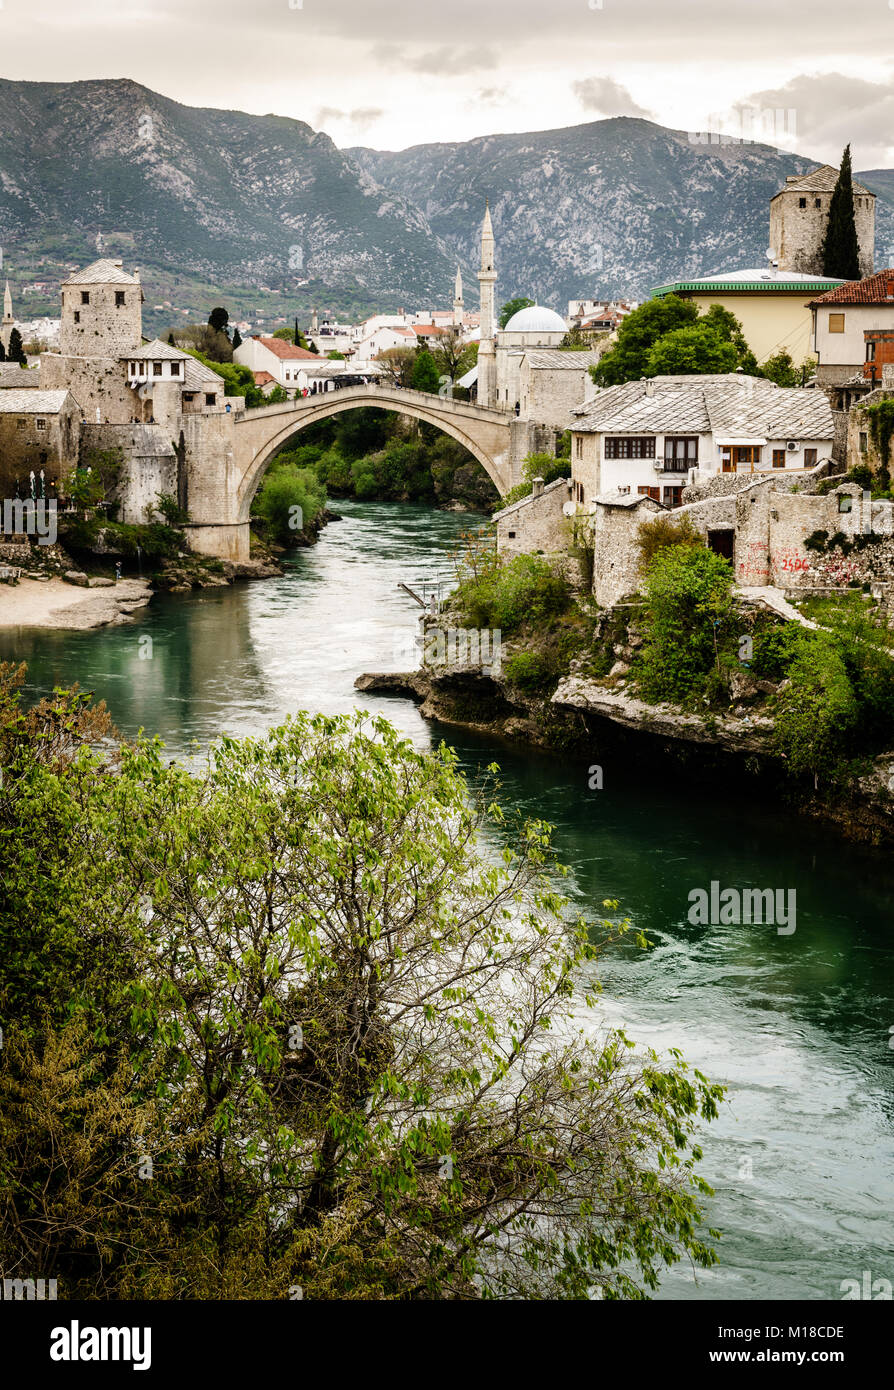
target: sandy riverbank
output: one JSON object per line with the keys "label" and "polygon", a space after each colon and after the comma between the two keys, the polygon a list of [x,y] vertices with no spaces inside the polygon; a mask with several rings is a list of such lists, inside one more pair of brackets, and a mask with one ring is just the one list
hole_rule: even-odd
{"label": "sandy riverbank", "polygon": [[138,580],[123,580],[113,587],[93,589],[76,587],[58,578],[42,581],[22,578],[17,585],[0,585],[0,628],[31,627],[84,630],[127,621],[131,614],[148,604],[152,592],[148,583]]}

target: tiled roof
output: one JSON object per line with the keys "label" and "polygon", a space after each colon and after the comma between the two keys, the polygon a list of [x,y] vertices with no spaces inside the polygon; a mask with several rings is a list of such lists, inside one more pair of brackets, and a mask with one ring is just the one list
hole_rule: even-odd
{"label": "tiled roof", "polygon": [[188,354],[184,370],[184,385],[186,389],[194,390],[214,389],[224,391],[224,380],[220,375]]}
{"label": "tiled roof", "polygon": [[576,351],[572,350],[566,351],[555,349],[527,350],[524,355],[532,368],[539,369],[558,369],[583,370],[599,361],[601,354],[594,350]]}
{"label": "tiled roof", "polygon": [[160,339],[156,339],[137,350],[126,354],[126,360],[181,360],[187,358],[189,354]]}
{"label": "tiled roof", "polygon": [[23,414],[31,413],[38,414],[55,414],[61,409],[69,394],[66,389],[44,391],[29,389],[0,390],[0,412]]}
{"label": "tiled roof", "polygon": [[105,259],[100,259],[81,270],[72,273],[63,283],[64,285],[81,284],[104,284],[109,283],[139,285],[139,280],[135,277],[127,274],[123,269],[121,262]]}
{"label": "tiled roof", "polygon": [[415,331],[417,335],[428,336],[444,333],[445,329],[433,323],[431,324],[419,324],[415,325]]}
{"label": "tiled roof", "polygon": [[[839,170],[829,165],[823,165],[798,178],[787,180],[785,188],[779,192],[833,192],[839,176]],[[853,185],[854,193],[861,196],[871,195],[869,190],[854,180]]]}
{"label": "tiled roof", "polygon": [[269,373],[265,371],[254,372],[254,377],[255,385],[260,387],[275,381],[275,378]]}
{"label": "tiled roof", "polygon": [[813,302],[818,305],[835,304],[886,304],[894,306],[894,270],[887,269],[858,281],[850,281],[820,296]]}
{"label": "tiled roof", "polygon": [[770,438],[796,438],[833,439],[832,409],[825,392],[808,389],[784,389],[762,379],[735,374],[694,377],[659,377],[652,380],[653,394],[648,396],[644,379],[599,391],[595,399],[573,412],[571,429],[585,433],[702,434],[718,432],[758,435]]}
{"label": "tiled roof", "polygon": [[272,337],[258,337],[257,341],[259,342],[280,360],[319,360],[319,356],[286,340]]}

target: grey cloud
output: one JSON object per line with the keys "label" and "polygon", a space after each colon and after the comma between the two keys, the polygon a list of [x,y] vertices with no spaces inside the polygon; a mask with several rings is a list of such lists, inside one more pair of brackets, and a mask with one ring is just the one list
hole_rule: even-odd
{"label": "grey cloud", "polygon": [[409,52],[403,46],[384,43],[373,48],[373,57],[384,66],[401,67],[409,71],[432,76],[458,76],[473,72],[496,67],[498,61],[496,53],[488,47],[462,47],[445,45],[419,53]]}
{"label": "grey cloud", "polygon": [[736,103],[736,111],[747,111],[749,107],[781,113],[787,130],[793,126],[793,139],[785,142],[797,149],[808,148],[829,162],[837,164],[844,146],[851,143],[855,168],[888,164],[894,126],[894,89],[890,83],[877,83],[836,72],[799,74],[782,86],[752,93],[745,102]]}
{"label": "grey cloud", "polygon": [[603,76],[589,78],[572,83],[572,89],[585,110],[596,112],[604,116],[631,116],[651,118],[653,113],[641,107],[635,102],[627,89],[610,77]]}
{"label": "grey cloud", "polygon": [[370,107],[357,108],[349,112],[333,107],[323,107],[317,112],[315,124],[318,129],[333,121],[348,123],[359,131],[365,130],[385,116],[384,108]]}

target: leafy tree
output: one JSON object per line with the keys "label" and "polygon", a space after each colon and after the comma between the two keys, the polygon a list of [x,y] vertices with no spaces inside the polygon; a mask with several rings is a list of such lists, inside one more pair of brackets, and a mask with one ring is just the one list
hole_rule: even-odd
{"label": "leafy tree", "polygon": [[738,363],[738,351],[733,343],[720,337],[708,324],[700,322],[691,326],[679,328],[664,335],[653,345],[646,362],[645,374],[649,376],[721,373],[734,371]]}
{"label": "leafy tree", "polygon": [[859,246],[856,229],[850,144],[844,150],[838,178],[832,195],[823,249],[823,275],[848,280],[860,279]]}
{"label": "leafy tree", "polygon": [[406,388],[411,386],[417,358],[416,350],[409,348],[401,348],[395,347],[381,352],[375,360],[382,369],[382,379],[385,385],[393,385]]}
{"label": "leafy tree", "polygon": [[326,356],[328,360],[341,361],[346,361],[346,355],[334,349],[327,352]]}
{"label": "leafy tree", "polygon": [[450,328],[439,336],[433,354],[440,379],[446,376],[456,386],[461,378],[476,364],[479,344],[464,342],[461,333],[455,328]]}
{"label": "leafy tree", "polygon": [[17,327],[13,327],[10,334],[7,355],[7,360],[11,362],[17,362],[24,368],[27,364],[27,358],[24,349],[20,332]]}
{"label": "leafy tree", "polygon": [[589,370],[594,381],[603,386],[611,386],[638,379],[647,374],[647,363],[653,346],[665,335],[679,328],[692,326],[698,318],[698,309],[694,302],[671,295],[662,298],[649,300],[625,317],[618,330],[617,343]]}
{"label": "leafy tree", "polygon": [[200,354],[216,368],[220,364],[232,363],[233,354],[232,344],[226,334],[215,330],[210,324],[188,325],[178,329],[176,333],[177,345]]}
{"label": "leafy tree", "polygon": [[775,731],[778,744],[788,761],[790,771],[795,775],[811,774],[817,786],[821,777],[834,778],[840,773],[844,760],[843,752],[849,735],[857,725],[860,711],[842,653],[837,648],[834,637],[823,632],[802,636],[788,671],[788,684],[778,698],[775,714]]}
{"label": "leafy tree", "polygon": [[326,493],[315,472],[310,469],[299,469],[289,465],[283,465],[269,471],[253,503],[252,514],[263,521],[269,534],[281,544],[294,544],[306,527],[316,521],[326,507]]}
{"label": "leafy tree", "polygon": [[712,669],[720,673],[720,653],[733,631],[733,571],[728,561],[709,550],[686,543],[658,547],[647,570],[644,586],[646,605],[641,625],[645,641],[635,664],[635,678],[644,698],[654,701],[669,700],[684,704],[702,696]]}
{"label": "leafy tree", "polygon": [[244,397],[247,409],[269,404],[263,393],[255,384],[253,371],[245,365],[231,362],[225,363],[212,360],[196,350],[187,349],[190,354],[217,373],[222,379],[225,395],[232,397]]}
{"label": "leafy tree", "polygon": [[222,307],[216,307],[211,312],[209,316],[208,323],[209,327],[216,333],[220,333],[228,337],[227,330],[229,319],[229,315],[227,310]]}
{"label": "leafy tree", "polygon": [[[0,1264],[54,1271],[69,1298],[284,1298],[292,1285],[319,1299],[640,1298],[656,1287],[663,1267],[682,1257],[707,1268],[715,1254],[700,1234],[697,1126],[715,1117],[723,1093],[676,1055],[636,1054],[623,1033],[592,1037],[579,1026],[579,1005],[592,1002],[593,958],[620,931],[577,918],[556,886],[548,825],[505,822],[491,791],[472,799],[449,749],[421,756],[383,720],[300,716],[259,740],[221,739],[202,778],[168,761],[157,743],[122,750],[116,768],[92,753],[66,710],[48,709],[35,731],[7,701],[0,815],[14,808],[18,853],[2,889],[0,996],[6,1001],[24,962],[32,958],[43,992],[40,1011],[13,1015],[0,1058]],[[31,868],[45,842],[57,872],[46,889]],[[152,1182],[138,1177],[141,1156],[153,1158]],[[496,858],[484,849],[485,835],[506,845]],[[28,941],[21,939],[21,904],[28,903]]]}
{"label": "leafy tree", "polygon": [[640,524],[637,534],[637,546],[640,557],[640,569],[646,573],[658,552],[672,546],[694,547],[703,545],[702,537],[695,529],[689,516],[685,514],[677,518],[664,514],[660,514]]}
{"label": "leafy tree", "polygon": [[737,366],[749,375],[758,375],[759,371],[756,358],[745,338],[741,323],[732,312],[719,304],[715,304],[708,309],[707,313],[701,316],[698,321],[716,332],[718,336],[734,345],[737,355]]}
{"label": "leafy tree", "polygon": [[529,298],[523,297],[517,297],[507,301],[503,306],[499,318],[499,326],[502,330],[514,315],[526,308],[535,306],[535,301]]}
{"label": "leafy tree", "polygon": [[802,382],[802,374],[801,369],[797,369],[790,354],[787,350],[783,349],[778,353],[765,360],[759,369],[758,374],[782,387],[790,388],[800,386]]}
{"label": "leafy tree", "polygon": [[424,348],[418,352],[413,368],[411,383],[413,389],[434,394],[438,393],[440,385],[440,379],[438,369],[432,353],[428,349]]}

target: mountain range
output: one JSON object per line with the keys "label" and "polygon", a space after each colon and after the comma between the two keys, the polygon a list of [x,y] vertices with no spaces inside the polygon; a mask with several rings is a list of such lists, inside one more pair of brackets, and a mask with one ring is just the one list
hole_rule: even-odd
{"label": "mountain range", "polygon": [[[0,81],[0,246],[20,317],[58,310],[55,284],[69,267],[112,254],[139,268],[147,288],[147,328],[157,332],[171,319],[204,314],[216,302],[265,322],[316,306],[342,313],[450,304],[456,264],[464,269],[467,308],[477,305],[478,236],[485,203],[489,198],[497,240],[498,302],[523,293],[563,311],[570,297],[612,295],[643,298],[662,281],[766,263],[770,199],[792,174],[807,172],[817,162],[756,143],[715,143],[641,119],[616,118],[555,130],[418,146],[399,152],[337,148],[329,137],[299,120],[185,106],[123,78],[65,84]],[[877,195],[877,266],[894,259],[894,170],[858,174]]]}

